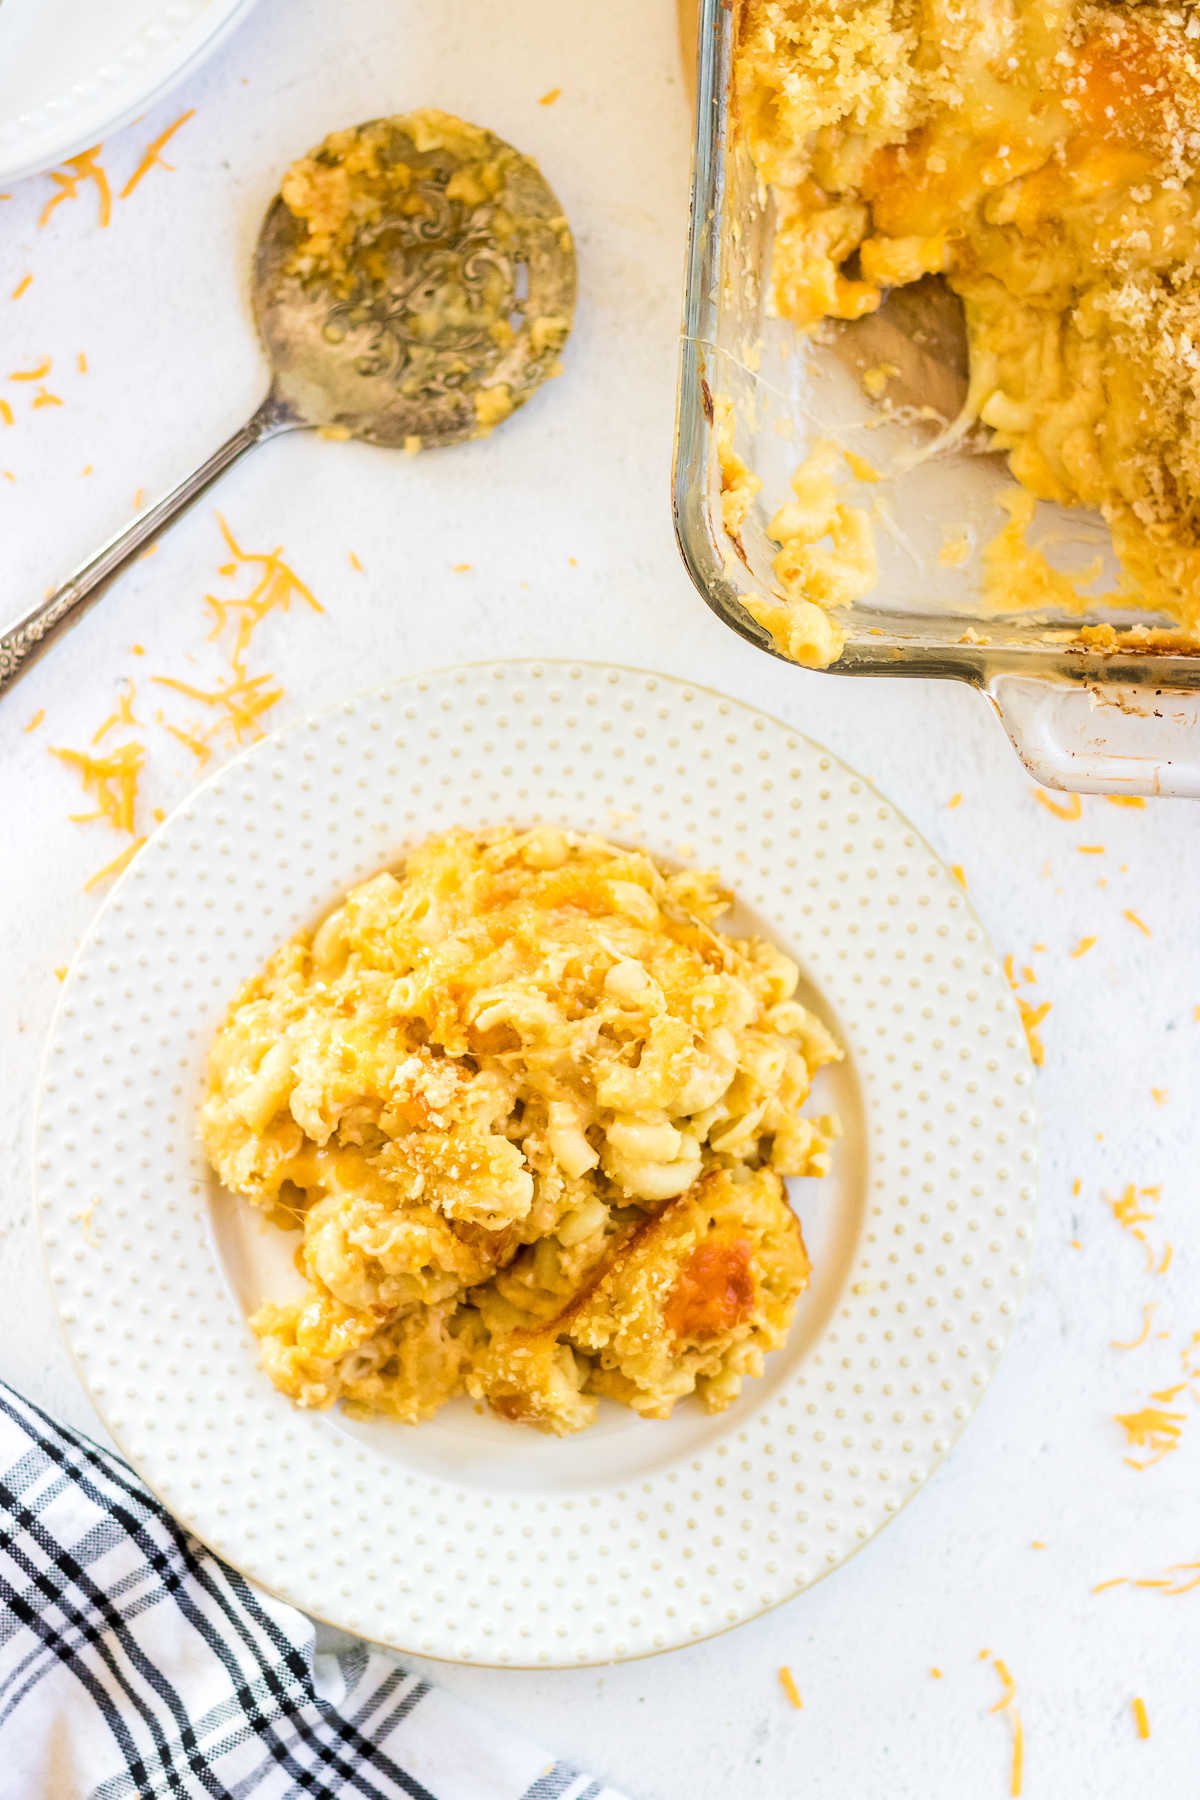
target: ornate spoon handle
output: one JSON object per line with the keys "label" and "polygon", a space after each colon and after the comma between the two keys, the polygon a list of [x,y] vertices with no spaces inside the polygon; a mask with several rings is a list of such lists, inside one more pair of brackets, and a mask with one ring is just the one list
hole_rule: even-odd
{"label": "ornate spoon handle", "polygon": [[264,440],[296,425],[297,420],[272,392],[249,421],[231,437],[191,475],[137,517],[45,600],[0,634],[0,695],[13,686],[48,640],[61,627],[77,618],[124,566],[240,458]]}

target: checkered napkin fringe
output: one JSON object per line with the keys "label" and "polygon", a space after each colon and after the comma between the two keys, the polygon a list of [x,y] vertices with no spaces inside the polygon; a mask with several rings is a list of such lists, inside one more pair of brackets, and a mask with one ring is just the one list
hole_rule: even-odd
{"label": "checkered napkin fringe", "polygon": [[299,1613],[253,1588],[178,1526],[119,1460],[51,1420],[0,1382],[0,1800],[156,1800],[160,1796],[238,1800],[615,1800],[614,1791],[570,1769],[364,1646],[336,1655],[315,1653],[313,1625]]}

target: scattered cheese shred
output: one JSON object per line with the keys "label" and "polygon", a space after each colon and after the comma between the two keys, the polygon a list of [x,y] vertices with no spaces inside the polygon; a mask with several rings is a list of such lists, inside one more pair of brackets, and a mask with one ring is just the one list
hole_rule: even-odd
{"label": "scattered cheese shred", "polygon": [[1165,1088],[1152,1087],[1150,1091],[1152,1097],[1156,1103],[1161,1106],[1167,1104],[1169,1097],[1169,1090]]}
{"label": "scattered cheese shred", "polygon": [[112,878],[123,872],[147,840],[144,836],[137,838],[110,862],[99,870],[84,883],[84,891],[90,891],[105,880]]}
{"label": "scattered cheese shred", "polygon": [[65,981],[68,970],[66,965],[60,965],[55,967],[54,972],[56,978],[60,983]]}
{"label": "scattered cheese shred", "polygon": [[1123,916],[1148,938],[1153,935],[1150,929],[1133,909],[1124,909]]}
{"label": "scattered cheese shred", "polygon": [[1173,1245],[1168,1241],[1164,1248],[1163,1254],[1157,1268],[1156,1273],[1163,1274],[1167,1271],[1173,1258]]}
{"label": "scattered cheese shred", "polygon": [[967,889],[967,880],[962,865],[956,863],[951,865],[951,873],[960,886],[965,890]]}
{"label": "scattered cheese shred", "polygon": [[1031,1547],[1038,1550],[1045,1549],[1047,1544],[1042,1540],[1032,1540]]}
{"label": "scattered cheese shred", "polygon": [[1154,1314],[1158,1303],[1154,1302],[1146,1305],[1144,1309],[1143,1325],[1137,1337],[1133,1340],[1126,1342],[1115,1340],[1110,1340],[1111,1347],[1120,1350],[1130,1350],[1140,1347],[1148,1338]]}
{"label": "scattered cheese shred", "polygon": [[961,804],[963,797],[962,792],[956,792],[947,803],[947,807],[951,810],[955,809]]}
{"label": "scattered cheese shred", "polygon": [[1082,815],[1082,801],[1079,794],[1073,794],[1067,802],[1059,803],[1051,799],[1048,793],[1039,787],[1032,790],[1034,798],[1050,813],[1061,820],[1072,822],[1079,820]]}
{"label": "scattered cheese shred", "polygon": [[1098,941],[1095,936],[1085,936],[1080,939],[1075,947],[1070,953],[1071,959],[1079,959],[1089,951]]}
{"label": "scattered cheese shred", "polygon": [[469,572],[472,568],[472,564],[468,561],[452,565],[452,572]]}
{"label": "scattered cheese shred", "polygon": [[217,637],[231,618],[236,620],[236,636],[229,658],[234,672],[241,679],[245,678],[245,655],[255,631],[269,613],[275,610],[288,611],[293,596],[299,595],[315,613],[324,611],[309,589],[283,559],[280,547],[269,553],[247,553],[237,544],[224,517],[218,513],[218,521],[223,537],[235,561],[222,566],[222,576],[232,576],[241,567],[258,567],[260,577],[249,596],[228,599],[206,594],[206,603],[213,611],[215,623],[209,638]]}
{"label": "scattered cheese shred", "polygon": [[33,282],[34,277],[31,273],[27,273],[20,281],[11,293],[10,298],[14,301],[20,298],[26,293]]}
{"label": "scattered cheese shred", "polygon": [[[1014,968],[1014,957],[1010,952],[1003,960],[1004,971],[1015,998],[1022,1025],[1025,1031],[1031,1059],[1035,1067],[1043,1067],[1045,1056],[1044,1046],[1038,1029],[1052,1009],[1052,1003],[1046,1002],[1036,1008],[1030,1005],[1017,991],[1019,983]],[[1027,964],[1022,970],[1022,978],[1026,983],[1036,982],[1036,974]]]}
{"label": "scattered cheese shred", "polygon": [[793,1708],[803,1710],[803,1702],[796,1685],[790,1669],[787,1665],[782,1665],[778,1672],[778,1677],[785,1694]]}
{"label": "scattered cheese shred", "polygon": [[172,724],[167,724],[165,728],[170,734],[191,751],[201,765],[207,762],[211,756],[211,750],[210,746],[192,734]]}
{"label": "scattered cheese shred", "polygon": [[169,170],[174,167],[162,158],[161,153],[166,144],[184,124],[194,116],[195,109],[191,108],[182,114],[155,139],[148,145],[139,163],[119,193],[118,198],[123,201],[130,196],[149,172],[157,165]]}
{"label": "scattered cheese shred", "polygon": [[76,823],[103,817],[119,829],[134,834],[134,813],[139,775],[145,759],[145,749],[138,743],[127,743],[99,758],[69,748],[51,747],[51,754],[79,771],[85,792],[97,800],[97,810],[91,814],[71,815]]}
{"label": "scattered cheese shred", "polygon": [[45,205],[39,218],[39,229],[45,226],[56,208],[65,201],[77,199],[80,183],[89,180],[96,188],[98,199],[98,224],[103,228],[110,225],[112,198],[107,175],[97,159],[102,146],[98,144],[75,156],[67,159],[62,169],[50,171],[50,178],[58,190]]}
{"label": "scattered cheese shred", "polygon": [[1134,1698],[1132,1702],[1132,1709],[1139,1739],[1144,1740],[1150,1738],[1150,1728],[1144,1699],[1140,1696]]}
{"label": "scattered cheese shred", "polygon": [[131,680],[118,699],[117,708],[101,725],[93,735],[91,743],[97,745],[111,729],[123,727],[138,727],[140,723],[133,714],[132,705],[135,695],[134,685]]}
{"label": "scattered cheese shred", "polygon": [[32,369],[11,371],[8,376],[9,381],[18,382],[41,381],[52,369],[52,361],[51,357],[47,357]]}
{"label": "scattered cheese shred", "polygon": [[561,87],[555,87],[543,94],[539,99],[539,105],[546,106],[552,105],[560,98],[562,91]]}
{"label": "scattered cheese shred", "polygon": [[932,1678],[939,1680],[943,1679],[943,1672],[938,1666],[931,1666],[929,1673]]}
{"label": "scattered cheese shred", "polygon": [[1036,1008],[1030,1006],[1021,996],[1017,994],[1016,1001],[1027,1040],[1031,1059],[1035,1067],[1043,1067],[1045,1059],[1044,1045],[1038,1029],[1052,1009],[1051,1002],[1046,1002]]}
{"label": "scattered cheese shred", "polygon": [[45,715],[44,709],[39,708],[32,717],[28,723],[23,729],[25,733],[29,733],[33,731],[43,722]]}
{"label": "scattered cheese shred", "polygon": [[[993,1714],[1002,1712],[1007,1715],[1012,1733],[1012,1756],[1010,1794],[1014,1800],[1018,1800],[1023,1790],[1024,1736],[1021,1716],[1015,1704],[1016,1686],[1005,1662],[999,1656],[991,1656],[992,1663],[1001,1680],[1004,1690],[1001,1697],[988,1711]],[[985,1658],[991,1653],[983,1652],[980,1656]]]}
{"label": "scattered cheese shred", "polygon": [[269,685],[277,679],[268,673],[220,684],[213,690],[205,690],[174,678],[156,676],[152,678],[156,683],[224,713],[238,743],[247,742],[247,733],[261,731],[257,720],[283,697],[283,687]]}
{"label": "scattered cheese shred", "polygon": [[1106,802],[1114,806],[1135,809],[1144,809],[1146,805],[1145,798],[1137,796],[1115,795],[1104,795]]}
{"label": "scattered cheese shred", "polygon": [[6,426],[12,426],[14,423],[14,417],[10,403],[6,400],[0,397],[0,417]]}
{"label": "scattered cheese shred", "polygon": [[77,357],[77,365],[79,373],[83,374],[88,372],[88,360],[85,352],[80,351]]}
{"label": "scattered cheese shred", "polygon": [[1081,1178],[1077,1177],[1073,1180],[1072,1189],[1072,1194],[1077,1197],[1081,1194],[1082,1184]]}
{"label": "scattered cheese shred", "polygon": [[1172,1412],[1159,1407],[1147,1407],[1135,1413],[1115,1415],[1115,1419],[1125,1432],[1128,1446],[1149,1451],[1148,1457],[1143,1461],[1127,1456],[1123,1459],[1129,1466],[1142,1470],[1152,1466],[1177,1447],[1186,1414],[1179,1412]]}
{"label": "scattered cheese shred", "polygon": [[352,568],[358,572],[363,572],[364,566],[355,552],[349,551],[349,561]]}
{"label": "scattered cheese shred", "polygon": [[63,406],[63,401],[59,396],[42,387],[38,392],[32,402],[32,409],[38,409],[50,406]]}

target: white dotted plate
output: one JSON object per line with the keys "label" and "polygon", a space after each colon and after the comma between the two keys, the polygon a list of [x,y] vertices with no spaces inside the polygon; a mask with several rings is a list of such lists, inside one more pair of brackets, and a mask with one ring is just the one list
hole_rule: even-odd
{"label": "white dotted plate", "polygon": [[0,7],[0,181],[11,181],[50,167],[111,134],[160,97],[216,46],[255,0],[59,0],[53,7],[44,0],[2,0]]}
{"label": "white dotted plate", "polygon": [[[1010,992],[960,888],[923,842],[869,784],[783,724],[723,697],[658,675],[579,664],[500,663],[441,672],[365,696],[260,744],[199,789],[153,838],[116,886],[70,972],[47,1051],[37,1131],[38,1199],[49,1274],[73,1354],[112,1433],[170,1510],[233,1564],[309,1612],[394,1647],[467,1662],[568,1665],[635,1656],[709,1636],[794,1595],[856,1550],[917,1491],[960,1432],[1002,1352],[1027,1269],[1035,1204],[1035,1124],[1028,1053]],[[282,1279],[291,1240],[216,1189],[196,1145],[194,1121],[207,1046],[234,990],[294,928],[316,919],[341,892],[435,829],[541,819],[591,830],[720,870],[741,901],[734,927],[763,929],[790,952],[849,1054],[817,1099],[840,1110],[848,1132],[826,1181],[791,1184],[816,1269],[787,1343],[724,1415],[683,1404],[669,1422],[647,1422],[607,1403],[592,1431],[559,1441],[483,1416],[461,1400],[418,1428],[295,1411],[258,1370],[245,1312]]]}

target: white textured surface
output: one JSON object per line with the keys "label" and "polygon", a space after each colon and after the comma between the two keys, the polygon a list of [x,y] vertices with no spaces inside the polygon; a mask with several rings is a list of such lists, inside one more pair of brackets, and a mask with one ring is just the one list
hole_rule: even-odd
{"label": "white textured surface", "polygon": [[[431,101],[483,120],[543,160],[579,235],[583,297],[563,377],[487,442],[416,460],[297,438],[264,449],[226,481],[219,502],[253,548],[281,542],[328,609],[264,626],[261,665],[281,671],[292,718],[387,678],[475,657],[579,655],[661,667],[763,706],[862,769],[968,879],[971,899],[998,951],[1033,960],[1052,1011],[1043,1028],[1041,1202],[1032,1282],[1008,1352],[964,1438],[911,1507],[831,1578],[775,1612],[711,1643],[606,1671],[508,1672],[432,1666],[439,1679],[648,1799],[1005,1800],[1009,1752],[984,1645],[1006,1657],[1021,1690],[1029,1800],[1126,1800],[1134,1792],[1191,1796],[1200,1754],[1194,1687],[1200,1595],[1089,1591],[1097,1581],[1199,1557],[1200,1425],[1192,1415],[1178,1453],[1144,1475],[1126,1468],[1113,1416],[1177,1377],[1179,1344],[1200,1321],[1194,1099],[1200,1080],[1199,814],[1183,802],[1124,812],[1092,800],[1075,826],[1044,813],[985,703],[959,687],[810,676],[767,660],[717,625],[691,591],[672,544],[667,495],[687,168],[687,115],[668,0],[564,9],[557,1],[264,0],[203,73],[108,149],[110,166],[127,174],[146,140],[189,104],[198,114],[172,144],[173,176],[155,171],[98,235],[87,203],[60,206],[43,234],[34,228],[49,186],[34,180],[0,207],[7,289],[31,269],[34,288],[0,312],[3,371],[52,353],[65,402],[0,427],[0,520],[6,604],[39,593],[127,517],[136,487],[155,493],[196,462],[258,402],[263,379],[245,298],[244,264],[272,185],[289,157],[334,124]],[[0,706],[0,1082],[0,1373],[67,1419],[100,1430],[59,1337],[32,1227],[31,1113],[39,1050],[61,991],[52,970],[69,959],[99,902],[81,884],[121,846],[107,827],[69,825],[79,786],[44,746],[84,743],[110,708],[138,640],[150,666],[177,673],[204,633],[199,604],[222,552],[210,510],[181,523]],[[1155,1282],[1100,1198],[1131,1180],[1163,1183],[1163,1231],[1176,1245],[1170,1274]],[[148,798],[173,806],[192,780],[190,756],[158,750]],[[1134,1337],[1151,1298],[1161,1301],[1148,1345],[1123,1355],[1109,1341]],[[794,1669],[806,1710],[790,1711],[775,1681],[781,1662]],[[1132,1694],[1145,1695],[1154,1736],[1139,1744],[1128,1711]],[[1148,941],[1121,914],[1135,908],[1155,933]],[[1082,933],[1099,941],[1079,962],[1068,955]],[[44,706],[47,724],[27,737],[21,728]]]}
{"label": "white textured surface", "polygon": [[[48,1048],[35,1144],[35,1177],[50,1281],[80,1370],[115,1437],[170,1509],[237,1566],[319,1617],[406,1650],[484,1664],[575,1666],[676,1648],[746,1621],[827,1575],[899,1511],[958,1437],[1006,1342],[1025,1282],[1035,1209],[1036,1141],[1028,1050],[1011,994],[956,881],[869,784],[778,722],[701,689],[614,667],[513,662],[448,671],[346,702],[236,760],[179,809],[124,874],[71,969]],[[828,1098],[847,1123],[832,1175],[797,1198],[818,1272],[785,1345],[719,1419],[687,1405],[656,1426],[609,1405],[594,1430],[561,1444],[482,1418],[465,1402],[418,1430],[387,1424],[350,1432],[337,1414],[298,1413],[261,1375],[243,1311],[279,1290],[238,1291],[262,1221],[221,1201],[194,1136],[206,1051],[233,995],[299,925],[317,921],[339,894],[437,829],[538,821],[630,838],[655,854],[718,869],[758,928],[791,953],[847,1054]],[[300,1556],[291,1503],[306,1508]]]}

